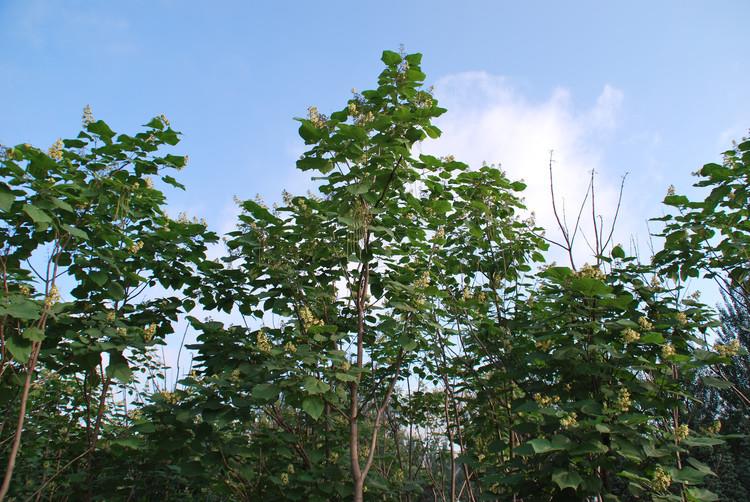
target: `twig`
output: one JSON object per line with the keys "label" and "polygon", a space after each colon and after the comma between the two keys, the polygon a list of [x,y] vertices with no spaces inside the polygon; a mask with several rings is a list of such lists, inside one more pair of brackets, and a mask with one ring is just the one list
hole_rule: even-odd
{"label": "twig", "polygon": [[71,460],[66,464],[62,467],[58,469],[56,473],[49,478],[31,495],[25,499],[25,502],[28,502],[43,491],[46,486],[51,482],[60,474],[74,463],[79,460],[90,452],[95,447],[90,447],[85,450],[79,455]]}

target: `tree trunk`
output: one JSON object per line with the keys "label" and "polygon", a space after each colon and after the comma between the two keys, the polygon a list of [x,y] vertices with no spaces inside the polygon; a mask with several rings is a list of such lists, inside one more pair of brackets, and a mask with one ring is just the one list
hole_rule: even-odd
{"label": "tree trunk", "polygon": [[354,480],[354,489],[353,502],[363,502],[364,484],[364,476],[358,480]]}

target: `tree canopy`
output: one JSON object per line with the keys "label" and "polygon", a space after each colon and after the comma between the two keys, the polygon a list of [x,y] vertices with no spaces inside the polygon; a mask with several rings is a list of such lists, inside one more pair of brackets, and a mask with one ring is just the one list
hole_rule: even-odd
{"label": "tree canopy", "polygon": [[[445,112],[424,82],[420,55],[384,51],[376,88],[351,95],[341,108],[326,115],[313,106],[299,122],[299,134],[308,148],[296,166],[317,181],[317,192],[299,196],[283,192],[281,204],[269,207],[261,200],[242,200],[236,228],[222,237],[227,252],[218,260],[208,259],[207,248],[220,240],[202,221],[167,216],[162,186],[184,188],[175,178],[189,158],[162,151],[181,139],[165,117],[156,117],[135,135],[117,134],[87,109],[78,138],[58,141],[47,151],[24,144],[5,149],[0,163],[0,449],[6,465],[0,500],[486,500],[709,501],[744,488],[729,481],[745,474],[726,462],[747,430],[747,210],[748,141],[701,169],[698,186],[712,188],[703,202],[670,193],[664,202],[679,213],[664,217],[664,246],[646,263],[604,238],[587,266],[547,264],[548,241],[520,198],[526,186],[492,165],[470,166],[455,158],[418,154],[414,146],[442,134],[432,121]],[[179,321],[196,334],[192,365],[168,383],[158,352]],[[728,306],[719,313],[688,292],[684,279],[701,275],[718,280],[727,295]],[[715,424],[723,416],[733,417],[728,431]]]}

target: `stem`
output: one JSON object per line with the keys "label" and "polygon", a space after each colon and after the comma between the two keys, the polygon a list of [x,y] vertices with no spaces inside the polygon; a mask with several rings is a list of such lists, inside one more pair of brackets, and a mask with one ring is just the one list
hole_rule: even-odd
{"label": "stem", "polygon": [[34,342],[31,358],[28,364],[28,368],[22,393],[18,419],[17,420],[15,437],[12,444],[2,485],[0,488],[0,501],[4,500],[7,493],[8,493],[12,476],[20,446],[22,433],[28,400],[31,382],[40,348],[41,348],[41,342]]}

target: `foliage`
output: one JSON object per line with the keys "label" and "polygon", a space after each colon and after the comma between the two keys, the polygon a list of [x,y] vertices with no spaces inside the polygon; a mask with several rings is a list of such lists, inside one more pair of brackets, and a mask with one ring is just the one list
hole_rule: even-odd
{"label": "foliage", "polygon": [[[48,379],[82,387],[80,392],[70,396],[71,402],[52,403],[49,410],[56,410],[72,428],[83,428],[80,449],[70,446],[73,457],[85,453],[89,482],[95,469],[95,449],[108,417],[106,399],[113,385],[130,383],[134,370],[147,371],[151,348],[162,342],[183,307],[192,308],[191,292],[200,284],[196,272],[204,265],[206,244],[217,239],[199,223],[172,220],[163,212],[164,195],[154,187],[150,176],[160,175],[163,182],[180,186],[165,171],[183,168],[188,158],[171,154],[157,155],[159,147],[176,144],[180,138],[163,117],[155,118],[136,136],[116,135],[104,122],[86,118],[83,130],[76,139],[58,141],[46,152],[24,144],[6,150],[1,165],[0,260],[3,288],[0,292],[0,328],[2,431],[9,462],[2,494],[8,487],[21,438],[30,393],[44,382],[35,382],[37,364],[43,367]],[[139,296],[145,288],[156,286],[182,294],[145,299]],[[61,291],[72,282],[71,301],[62,301]],[[42,417],[33,413],[32,420]]]}
{"label": "foliage", "polygon": [[[326,116],[311,106],[298,131],[309,148],[296,165],[317,180],[317,194],[283,196],[282,204],[269,209],[261,200],[241,200],[238,226],[225,237],[226,256],[208,261],[205,249],[218,238],[198,221],[170,219],[164,211],[165,197],[148,176],[181,187],[165,170],[183,168],[188,158],[158,151],[180,139],[163,116],[152,120],[135,136],[119,135],[87,113],[81,135],[55,144],[47,153],[24,144],[7,150],[0,169],[0,271],[5,279],[0,299],[0,406],[3,412],[0,447],[9,460],[5,484],[13,498],[108,500],[524,500],[717,500],[704,483],[729,494],[728,481],[742,475],[725,460],[737,446],[707,424],[720,406],[713,390],[746,384],[740,370],[727,365],[747,355],[728,339],[713,347],[707,340],[718,324],[713,312],[668,277],[690,277],[702,270],[732,286],[746,283],[746,262],[732,250],[744,246],[746,141],[728,154],[725,167],[703,169],[716,194],[701,203],[670,195],[665,201],[682,212],[665,218],[665,245],[654,267],[627,256],[620,245],[580,269],[544,264],[547,241],[519,198],[525,184],[509,180],[499,168],[414,153],[418,143],[441,135],[433,120],[445,112],[424,84],[420,55],[385,51],[377,88],[352,95],[343,108]],[[154,350],[183,318],[197,336],[192,367],[174,386],[165,383]],[[742,329],[723,312],[727,333]]]}
{"label": "foliage", "polygon": [[750,295],[750,226],[750,192],[748,188],[748,175],[750,171],[750,140],[746,139],[725,152],[722,164],[708,163],[696,174],[701,178],[694,186],[711,190],[703,200],[690,200],[686,195],[677,195],[672,187],[664,200],[665,204],[676,209],[678,214],[670,214],[656,220],[666,222],[663,234],[665,241],[663,250],[656,254],[656,263],[662,266],[666,273],[684,280],[689,277],[696,277],[702,272],[709,278],[716,278],[726,295],[733,289],[741,291],[746,300]]}
{"label": "foliage", "polygon": [[687,196],[675,194],[672,188],[663,202],[678,212],[658,219],[666,223],[662,235],[665,239],[664,249],[657,253],[655,262],[662,272],[683,279],[701,276],[715,280],[722,293],[725,305],[719,309],[721,328],[717,334],[714,349],[732,363],[724,366],[714,365],[704,371],[695,385],[705,405],[691,407],[690,420],[697,427],[708,429],[720,429],[728,434],[729,443],[708,454],[704,453],[706,462],[714,468],[721,478],[710,483],[723,500],[744,499],[742,494],[750,488],[747,479],[742,480],[736,467],[747,462],[743,446],[746,440],[732,435],[747,433],[750,389],[748,385],[748,350],[750,346],[748,315],[750,304],[748,245],[748,175],[750,167],[750,142],[746,138],[723,153],[723,162],[706,164],[696,175],[699,179],[694,186],[708,191],[703,200],[692,200]]}
{"label": "foliage", "polygon": [[[480,422],[481,428],[472,437],[481,439],[479,445],[491,491],[502,495],[519,494],[526,500],[547,500],[551,497],[596,496],[616,500],[624,480],[628,492],[637,497],[650,492],[655,500],[681,500],[656,473],[663,472],[695,498],[700,499],[689,486],[699,483],[708,471],[695,468],[688,457],[690,446],[713,444],[717,440],[687,429],[679,418],[685,397],[685,385],[698,368],[720,357],[709,353],[698,334],[709,325],[705,310],[698,304],[681,307],[675,301],[675,292],[646,281],[648,269],[625,257],[620,259],[602,258],[611,267],[607,273],[589,266],[577,271],[562,267],[551,267],[541,274],[542,280],[497,345],[490,339],[484,340],[485,359],[491,354],[503,363],[488,367],[482,376],[505,393],[483,393],[475,416],[496,416],[493,429]],[[613,254],[623,256],[617,247]]]}

